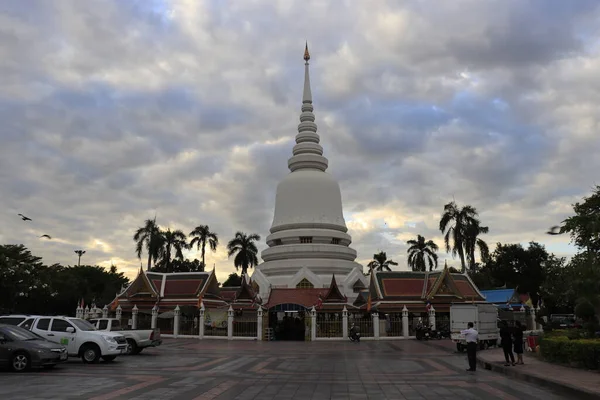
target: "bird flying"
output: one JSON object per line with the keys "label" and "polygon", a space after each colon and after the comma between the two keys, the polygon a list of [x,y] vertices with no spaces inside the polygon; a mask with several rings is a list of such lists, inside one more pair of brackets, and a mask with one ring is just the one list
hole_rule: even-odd
{"label": "bird flying", "polygon": [[23,221],[32,221],[32,219],[28,217],[24,216],[24,215],[19,213],[18,215],[20,216]]}
{"label": "bird flying", "polygon": [[547,233],[547,234],[552,235],[557,235],[561,234],[560,229],[562,228],[559,226],[552,226],[548,232]]}
{"label": "bird flying", "polygon": [[41,235],[40,238],[52,239],[52,237],[50,235],[44,234],[45,235]]}

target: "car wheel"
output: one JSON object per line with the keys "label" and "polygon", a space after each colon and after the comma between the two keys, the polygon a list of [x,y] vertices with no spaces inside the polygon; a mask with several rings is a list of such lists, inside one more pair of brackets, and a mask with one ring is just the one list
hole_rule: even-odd
{"label": "car wheel", "polygon": [[127,344],[126,353],[124,354],[131,355],[138,354],[136,353],[137,349],[137,343],[132,339],[127,339]]}
{"label": "car wheel", "polygon": [[111,362],[115,360],[117,356],[116,355],[113,355],[109,356],[102,356],[102,359],[107,362]]}
{"label": "car wheel", "polygon": [[20,352],[13,355],[10,362],[11,369],[15,372],[21,372],[25,371],[29,369],[31,364],[29,355],[22,352]]}
{"label": "car wheel", "polygon": [[82,350],[81,355],[82,361],[85,363],[96,363],[99,361],[101,354],[99,348],[95,345],[86,345]]}

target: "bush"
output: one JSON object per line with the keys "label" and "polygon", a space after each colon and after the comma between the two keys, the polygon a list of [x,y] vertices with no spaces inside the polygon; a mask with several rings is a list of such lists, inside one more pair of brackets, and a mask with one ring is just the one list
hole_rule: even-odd
{"label": "bush", "polygon": [[575,309],[575,313],[577,317],[582,319],[585,321],[589,321],[595,317],[595,308],[593,304],[589,300],[583,299],[576,305]]}
{"label": "bush", "polygon": [[558,336],[552,337],[544,336],[541,341],[540,345],[542,357],[548,361],[558,363],[567,364],[589,369],[600,369],[600,340],[594,339],[577,339],[571,340],[565,336]]}

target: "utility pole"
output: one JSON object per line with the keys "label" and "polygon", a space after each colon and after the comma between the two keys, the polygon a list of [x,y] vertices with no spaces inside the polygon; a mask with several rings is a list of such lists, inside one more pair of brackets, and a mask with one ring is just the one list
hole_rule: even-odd
{"label": "utility pole", "polygon": [[84,250],[76,250],[74,251],[78,256],[78,266],[80,266],[80,262],[82,255],[86,253],[86,251]]}

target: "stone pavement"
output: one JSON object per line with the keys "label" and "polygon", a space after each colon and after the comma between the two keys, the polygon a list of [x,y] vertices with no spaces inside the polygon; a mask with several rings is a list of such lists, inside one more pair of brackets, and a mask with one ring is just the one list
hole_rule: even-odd
{"label": "stone pavement", "polygon": [[54,370],[19,374],[0,371],[0,400],[82,399],[103,400],[116,399],[207,400],[314,399],[503,399],[554,400],[570,398],[532,384],[514,380],[502,375],[481,369],[474,373],[466,373],[466,356],[454,354],[446,349],[411,340],[352,343],[348,341],[338,342],[255,342],[184,339],[168,340],[158,349],[148,349],[138,356],[120,357],[113,362],[87,366],[74,359]]}
{"label": "stone pavement", "polygon": [[545,386],[549,388],[561,390],[566,393],[570,393],[574,398],[583,399],[596,399],[600,398],[600,372],[589,371],[566,367],[545,362],[528,353],[524,353],[524,359],[525,365],[521,366],[509,367],[504,367],[504,357],[502,349],[492,349],[478,353],[478,360],[481,367],[502,373],[508,376]]}

